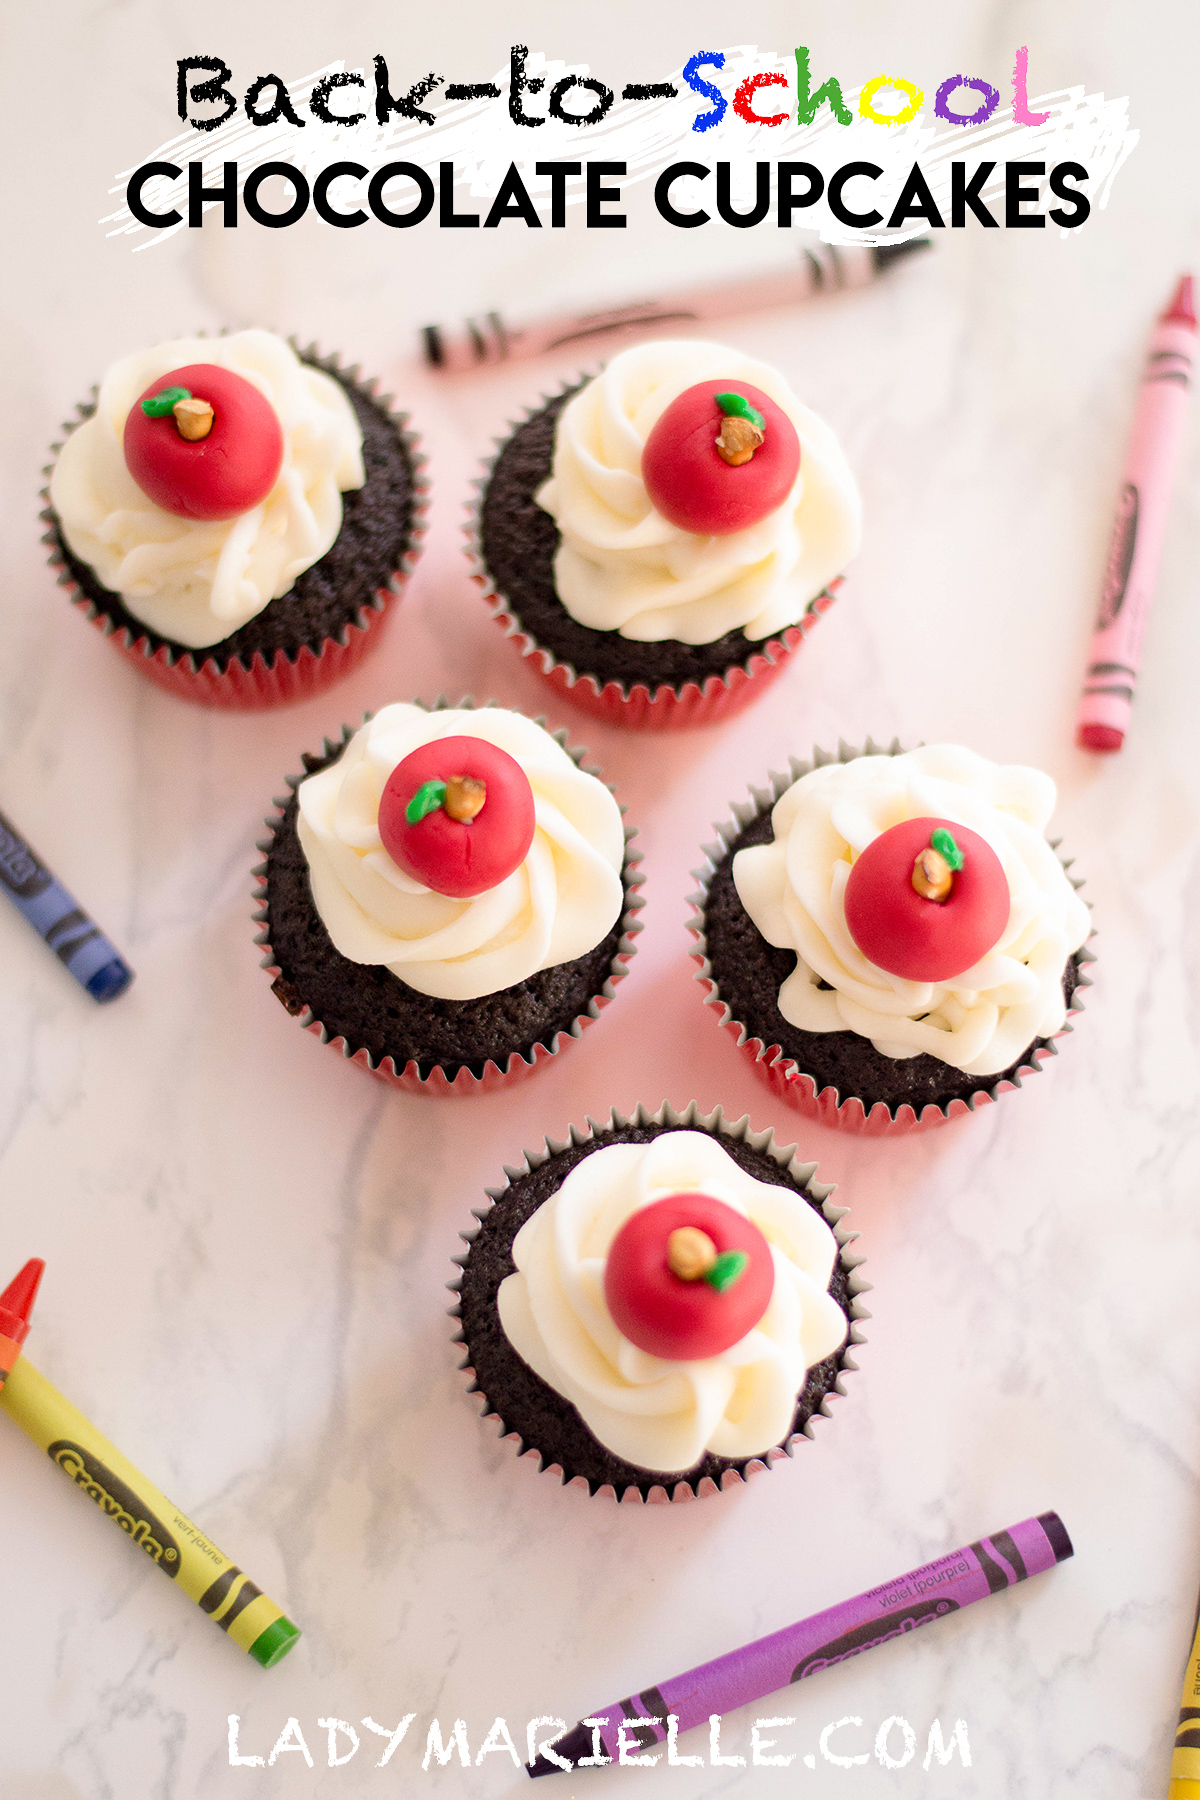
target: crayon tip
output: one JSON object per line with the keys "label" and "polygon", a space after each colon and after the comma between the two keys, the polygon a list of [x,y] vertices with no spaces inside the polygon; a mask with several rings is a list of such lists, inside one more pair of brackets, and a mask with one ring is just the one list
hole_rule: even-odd
{"label": "crayon tip", "polygon": [[589,1728],[580,1722],[552,1742],[550,1746],[561,1761],[554,1761],[540,1752],[533,1762],[526,1765],[527,1774],[532,1778],[536,1778],[561,1771],[563,1760],[572,1766],[583,1757],[591,1754],[592,1737]]}
{"label": "crayon tip", "polygon": [[1103,753],[1109,753],[1119,751],[1123,745],[1124,733],[1117,728],[1096,723],[1086,723],[1079,726],[1076,737],[1076,742],[1079,747]]}
{"label": "crayon tip", "polygon": [[45,1267],[44,1259],[36,1258],[29,1260],[5,1290],[0,1295],[0,1312],[6,1311],[14,1315],[24,1323],[28,1324]]}
{"label": "crayon tip", "polygon": [[116,998],[128,988],[134,977],[133,972],[120,957],[115,957],[93,974],[86,984],[87,990],[98,1003],[106,1003]]}
{"label": "crayon tip", "polygon": [[1194,287],[1193,276],[1189,273],[1181,277],[1168,308],[1160,316],[1160,323],[1175,322],[1187,324],[1194,328],[1197,324],[1194,301]]}
{"label": "crayon tip", "polygon": [[1072,1541],[1063,1522],[1057,1513],[1052,1510],[1037,1516],[1037,1523],[1042,1527],[1053,1550],[1058,1564],[1074,1556],[1074,1549]]}
{"label": "crayon tip", "polygon": [[272,1668],[289,1653],[302,1634],[287,1618],[282,1615],[266,1628],[249,1648],[249,1654],[265,1668]]}

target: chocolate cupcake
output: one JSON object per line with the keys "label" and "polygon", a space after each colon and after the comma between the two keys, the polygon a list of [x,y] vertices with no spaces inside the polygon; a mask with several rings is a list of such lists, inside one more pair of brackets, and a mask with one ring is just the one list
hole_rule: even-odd
{"label": "chocolate cupcake", "polygon": [[159,685],[201,703],[238,708],[264,706],[308,696],[343,676],[377,641],[377,629],[417,558],[428,490],[415,440],[388,400],[312,348],[300,354],[270,332],[248,331],[220,337],[178,340],[123,359],[110,369],[93,401],[80,407],[55,455],[44,514],[52,563],[76,603],[125,657]]}
{"label": "chocolate cupcake", "polygon": [[472,1389],[505,1436],[564,1482],[631,1501],[689,1500],[737,1483],[792,1451],[841,1387],[859,1336],[861,1278],[829,1187],[767,1132],[700,1112],[694,1103],[680,1114],[669,1106],[596,1125],[526,1156],[467,1236],[453,1311]]}
{"label": "chocolate cupcake", "polygon": [[476,574],[502,627],[559,691],[597,717],[638,726],[688,725],[720,718],[759,693],[832,602],[842,569],[858,546],[861,500],[844,456],[830,429],[798,401],[779,372],[740,353],[701,341],[647,343],[620,353],[595,379],[570,386],[514,427],[485,474],[471,548]]}
{"label": "chocolate cupcake", "polygon": [[698,878],[693,930],[708,1002],[773,1091],[812,1117],[870,1134],[929,1128],[996,1099],[1054,1055],[1087,986],[1089,920],[1075,880],[1043,834],[1056,798],[1053,782],[1035,769],[997,766],[958,746],[932,746],[904,754],[897,742],[882,750],[869,741],[862,751],[842,745],[836,759],[819,750],[734,809]]}
{"label": "chocolate cupcake", "polygon": [[615,797],[559,732],[497,706],[392,704],[310,757],[262,842],[267,859],[255,872],[263,893],[256,916],[275,995],[294,1018],[349,1059],[410,1092],[470,1094],[519,1079],[574,1039],[608,1002],[634,951],[637,861]]}

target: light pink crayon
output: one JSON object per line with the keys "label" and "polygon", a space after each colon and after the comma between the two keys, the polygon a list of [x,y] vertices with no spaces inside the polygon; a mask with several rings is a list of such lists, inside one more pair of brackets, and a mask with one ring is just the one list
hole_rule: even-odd
{"label": "light pink crayon", "polygon": [[573,346],[587,349],[593,341],[615,335],[630,337],[671,327],[685,327],[710,319],[795,303],[823,292],[866,285],[910,253],[929,248],[931,240],[926,236],[865,248],[817,244],[805,248],[798,259],[785,269],[588,313],[513,324],[496,311],[465,320],[459,328],[426,325],[422,334],[425,359],[431,367],[456,374],[508,360],[523,359]]}
{"label": "light pink crayon", "polygon": [[1144,632],[1159,563],[1174,470],[1181,445],[1197,328],[1191,274],[1182,277],[1169,306],[1159,318],[1151,343],[1139,395],[1077,724],[1076,741],[1082,747],[1102,752],[1120,750],[1130,716]]}

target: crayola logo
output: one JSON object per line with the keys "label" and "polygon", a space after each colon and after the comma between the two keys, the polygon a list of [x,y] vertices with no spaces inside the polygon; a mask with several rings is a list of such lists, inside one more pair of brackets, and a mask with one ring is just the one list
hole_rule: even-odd
{"label": "crayola logo", "polygon": [[57,1440],[48,1446],[48,1454],[81,1491],[92,1500],[172,1579],[180,1568],[180,1552],[176,1540],[133,1490],[100,1461],[81,1446],[68,1440]]}
{"label": "crayola logo", "polygon": [[1136,543],[1139,514],[1139,491],[1135,484],[1126,482],[1121,492],[1106,566],[1096,630],[1106,629],[1113,624],[1124,602]]}
{"label": "crayola logo", "polygon": [[49,873],[32,854],[26,845],[0,823],[0,880],[16,895],[22,898],[34,898],[49,886],[52,878]]}
{"label": "crayola logo", "polygon": [[917,1603],[883,1621],[869,1621],[814,1651],[795,1667],[790,1679],[794,1683],[895,1637],[899,1637],[958,1609],[958,1603],[944,1596],[936,1600]]}

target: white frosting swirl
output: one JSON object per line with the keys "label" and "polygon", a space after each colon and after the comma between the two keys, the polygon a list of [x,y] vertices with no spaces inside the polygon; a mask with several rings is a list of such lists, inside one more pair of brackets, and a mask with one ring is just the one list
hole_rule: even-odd
{"label": "white frosting swirl", "polygon": [[[815,769],[797,780],[773,807],[774,843],[742,850],[733,857],[733,880],[746,911],[769,944],[795,951],[798,965],[779,990],[778,1009],[791,1024],[808,1031],[851,1030],[869,1038],[879,1052],[897,1060],[926,1052],[970,1075],[995,1075],[1014,1063],[1035,1038],[1053,1036],[1066,1021],[1062,979],[1067,961],[1089,936],[1088,913],[1043,834],[1057,798],[1053,780],[1031,767],[997,765],[961,747],[940,744],[893,757],[873,754]],[[969,970],[941,983],[914,982],[884,971],[863,956],[848,932],[844,909],[845,886],[853,861],[882,830],[921,815],[942,817],[970,828],[986,840],[1003,865],[1012,898],[1008,923],[997,944]]]}
{"label": "white frosting swirl", "polygon": [[[336,762],[299,785],[298,835],[309,865],[313,900],[337,950],[354,963],[384,965],[410,988],[441,999],[470,1000],[502,991],[538,971],[581,957],[603,940],[623,911],[624,832],[618,804],[603,783],[580,769],[547,731],[524,716],[498,709],[426,711],[414,704],[387,705],[356,733]],[[534,838],[524,862],[498,886],[467,900],[437,894],[403,872],[383,848],[378,826],[379,798],[392,771],[410,753],[433,740],[462,734],[500,746],[520,764],[532,786],[535,808]]]}
{"label": "white frosting swirl", "polygon": [[[94,413],[66,438],[51,479],[50,496],[68,546],[139,620],[161,635],[196,649],[224,639],[292,587],[297,576],[327,553],[342,526],[341,491],[363,486],[362,434],[344,389],[329,376],[302,363],[288,344],[268,331],[250,330],[227,336],[176,340],[120,359],[104,376]],[[259,505],[231,519],[199,522],[163,510],[142,491],[125,465],[123,439],[127,414],[147,387],[174,368],[208,362],[234,371],[264,393],[278,415],[284,439],[283,461],[273,488]]]}
{"label": "white frosting swirl", "polygon": [[[629,640],[707,644],[739,627],[756,642],[792,625],[859,547],[862,503],[852,474],[832,430],[797,399],[779,371],[731,349],[701,341],[665,341],[636,346],[621,353],[567,403],[558,421],[552,474],[535,498],[554,518],[563,537],[554,562],[557,594],[570,616],[591,629],[616,631]],[[654,424],[679,393],[706,379],[746,381],[766,392],[794,423],[802,447],[798,477],[786,501],[759,523],[727,536],[700,536],[675,527],[652,506],[640,473],[643,447]]]}
{"label": "white frosting swirl", "polygon": [[[544,1382],[573,1404],[598,1442],[626,1461],[650,1471],[685,1471],[707,1452],[734,1459],[762,1455],[788,1437],[808,1369],[834,1352],[847,1336],[846,1316],[827,1291],[839,1251],[831,1228],[796,1188],[758,1181],[741,1169],[713,1136],[701,1131],[664,1131],[646,1145],[613,1144],[591,1152],[569,1172],[557,1192],[526,1221],[512,1244],[516,1271],[500,1285],[498,1302],[501,1325],[516,1351]],[[605,1302],[604,1273],[609,1244],[628,1217],[645,1206],[679,1192],[702,1192],[749,1216],[771,1246],[775,1287],[760,1322],[731,1347],[711,1358],[675,1362],[647,1354],[619,1333]]]}

